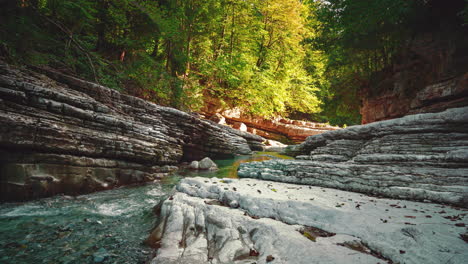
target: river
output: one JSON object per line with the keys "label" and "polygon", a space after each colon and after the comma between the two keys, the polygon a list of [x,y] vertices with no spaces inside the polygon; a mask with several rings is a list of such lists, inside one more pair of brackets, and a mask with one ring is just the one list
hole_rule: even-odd
{"label": "river", "polygon": [[241,156],[228,160],[215,160],[219,167],[219,171],[203,172],[192,172],[184,171],[171,175],[156,183],[152,183],[140,186],[133,186],[73,197],[69,196],[58,196],[22,203],[8,203],[0,204],[0,264],[37,263],[147,263],[155,252],[143,243],[156,221],[152,208],[167,196],[180,179],[184,177],[201,176],[206,177],[236,178],[238,165],[243,162],[256,161],[275,158],[274,153],[257,153],[252,156]]}

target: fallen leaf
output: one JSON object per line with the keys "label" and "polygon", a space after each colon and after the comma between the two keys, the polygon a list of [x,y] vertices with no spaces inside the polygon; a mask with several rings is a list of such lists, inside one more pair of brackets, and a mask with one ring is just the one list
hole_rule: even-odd
{"label": "fallen leaf", "polygon": [[251,249],[250,250],[249,256],[259,256],[259,252],[255,251],[257,250]]}
{"label": "fallen leaf", "polygon": [[266,262],[270,262],[274,260],[275,259],[272,255],[268,255],[266,258]]}

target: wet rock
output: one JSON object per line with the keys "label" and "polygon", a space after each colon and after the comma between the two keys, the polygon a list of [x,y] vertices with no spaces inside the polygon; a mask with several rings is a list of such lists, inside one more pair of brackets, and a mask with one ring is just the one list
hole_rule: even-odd
{"label": "wet rock", "polygon": [[192,170],[217,170],[218,168],[215,162],[212,161],[209,157],[205,157],[205,158],[199,161],[193,161],[189,164],[188,168]]}
{"label": "wet rock", "polygon": [[198,170],[199,168],[199,162],[197,161],[193,161],[189,164],[189,168],[193,170]]}
{"label": "wet rock", "polygon": [[204,170],[214,170],[218,169],[217,165],[211,159],[207,157],[206,157],[200,161],[199,164],[199,169]]}

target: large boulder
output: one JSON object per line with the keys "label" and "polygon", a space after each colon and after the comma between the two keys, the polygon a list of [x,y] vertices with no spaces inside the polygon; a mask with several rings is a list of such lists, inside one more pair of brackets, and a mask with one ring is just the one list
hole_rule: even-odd
{"label": "large boulder", "polygon": [[299,155],[300,160],[275,160],[240,164],[238,176],[335,188],[395,198],[426,200],[468,207],[468,107],[450,109],[443,112],[412,115],[397,119],[384,121],[337,130],[310,137],[302,144],[286,148],[286,153],[290,155]]}

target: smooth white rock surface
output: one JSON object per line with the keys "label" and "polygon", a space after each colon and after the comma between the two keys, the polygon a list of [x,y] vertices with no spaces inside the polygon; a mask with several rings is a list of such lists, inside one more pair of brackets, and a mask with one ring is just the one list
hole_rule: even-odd
{"label": "smooth white rock surface", "polygon": [[[271,255],[276,258],[270,263],[387,263],[383,260],[336,244],[348,241],[361,241],[370,248],[396,263],[452,263],[465,263],[468,258],[468,244],[460,238],[460,234],[467,232],[466,227],[454,226],[458,223],[468,225],[466,209],[457,208],[436,204],[377,198],[355,193],[319,187],[246,179],[235,180],[197,177],[183,179],[177,187],[177,192],[162,204],[160,225],[153,232],[154,236],[161,237],[161,247],[152,263],[266,263],[266,256]],[[302,225],[316,227],[338,235],[330,237],[318,237],[314,243],[298,232]],[[249,253],[252,248],[260,253],[257,259],[253,258],[235,261],[236,257]],[[216,200],[234,208],[217,205],[211,201]],[[457,218],[453,222],[445,217]],[[249,216],[259,216],[258,220]]]}

